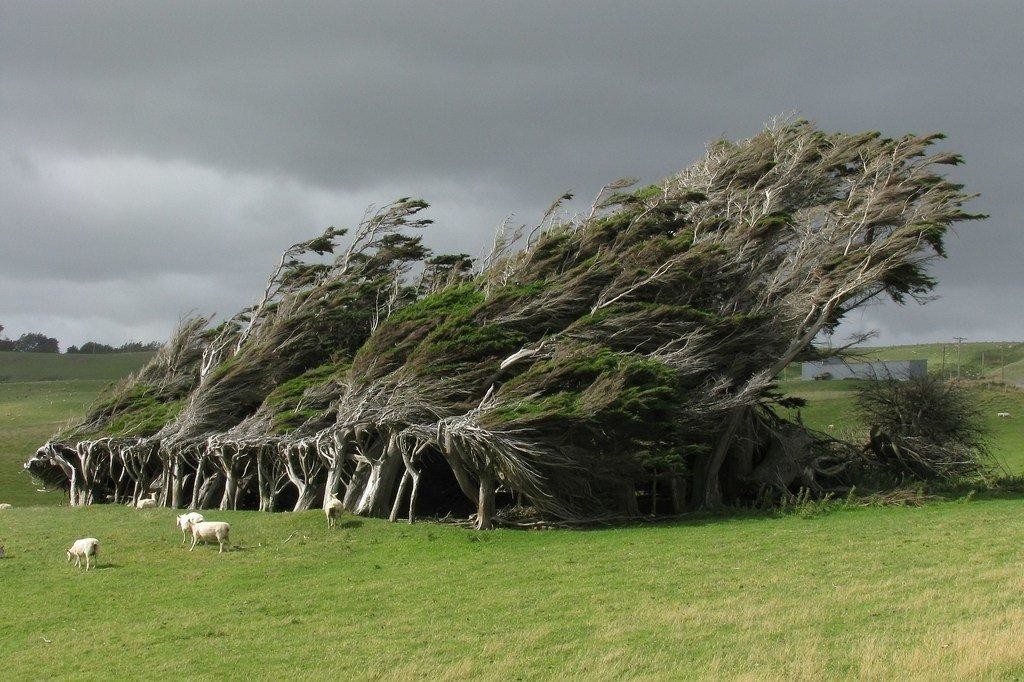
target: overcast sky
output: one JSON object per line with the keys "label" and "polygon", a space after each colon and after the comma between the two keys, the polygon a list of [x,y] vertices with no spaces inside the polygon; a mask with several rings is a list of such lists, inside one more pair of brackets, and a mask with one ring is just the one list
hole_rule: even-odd
{"label": "overcast sky", "polygon": [[693,162],[712,137],[749,137],[774,115],[793,111],[828,128],[902,133],[941,130],[949,135],[947,146],[967,157],[955,177],[982,196],[969,207],[992,218],[960,227],[947,261],[937,265],[939,299],[923,307],[879,306],[855,315],[843,331],[877,327],[882,342],[1024,338],[1024,234],[1017,224],[1024,212],[1024,13],[1019,2],[675,2],[327,3],[62,3],[0,2],[0,321],[9,336],[40,330],[69,343],[162,339],[187,311],[229,313],[252,301],[282,248],[329,225],[352,225],[368,204],[414,194],[430,201],[436,224],[426,240],[436,249],[478,253],[504,216],[535,222],[553,198],[568,188],[589,199],[605,182],[629,174],[652,182]]}

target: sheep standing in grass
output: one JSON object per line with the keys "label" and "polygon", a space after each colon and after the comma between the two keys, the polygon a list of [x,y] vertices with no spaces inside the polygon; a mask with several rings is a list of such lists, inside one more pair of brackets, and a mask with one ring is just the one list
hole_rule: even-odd
{"label": "sheep standing in grass", "polygon": [[71,547],[67,550],[67,560],[69,564],[74,557],[76,567],[81,567],[83,558],[84,558],[86,571],[90,569],[90,557],[98,557],[99,545],[99,541],[95,538],[84,538],[75,541]]}
{"label": "sheep standing in grass", "polygon": [[188,525],[192,533],[193,539],[190,551],[194,550],[198,542],[206,542],[217,541],[219,545],[219,553],[223,553],[225,545],[228,543],[230,526],[227,522],[203,521],[200,522],[190,522]]}
{"label": "sheep standing in grass", "polygon": [[142,509],[157,508],[157,500],[154,498],[150,498],[148,499],[141,499],[137,502],[136,507],[138,509]]}
{"label": "sheep standing in grass", "polygon": [[324,512],[326,516],[329,529],[335,527],[337,520],[341,515],[343,510],[343,503],[336,497],[332,495],[324,505]]}
{"label": "sheep standing in grass", "polygon": [[998,418],[1005,419],[1009,418],[1011,416],[1010,413],[1006,412],[998,412],[997,415]]}
{"label": "sheep standing in grass", "polygon": [[0,510],[4,510],[13,508],[11,504],[7,503],[0,503]]}
{"label": "sheep standing in grass", "polygon": [[182,544],[186,543],[190,523],[199,523],[204,521],[203,515],[196,512],[191,512],[176,516],[176,522],[183,535]]}

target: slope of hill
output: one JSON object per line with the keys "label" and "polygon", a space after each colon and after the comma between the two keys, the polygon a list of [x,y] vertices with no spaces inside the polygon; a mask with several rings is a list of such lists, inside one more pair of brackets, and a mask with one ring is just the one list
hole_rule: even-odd
{"label": "slope of hill", "polygon": [[[989,433],[992,454],[998,464],[1013,474],[1024,474],[1024,391],[1017,388],[974,383],[969,388],[975,396]],[[821,381],[786,381],[780,386],[784,393],[806,399],[809,405],[800,409],[801,416],[806,425],[825,431],[830,424],[835,426],[838,434],[848,432],[852,440],[866,439],[868,426],[859,419],[856,408],[856,392],[860,381]],[[1010,412],[1011,418],[1003,419],[995,416],[1000,412]],[[789,413],[795,415],[796,410]]]}
{"label": "slope of hill", "polygon": [[23,353],[7,352],[0,352],[0,383],[66,380],[96,380],[113,381],[119,379],[141,367],[154,354],[151,352],[99,354],[94,355],[82,354]]}
{"label": "slope of hill", "polygon": [[[985,378],[1000,380],[1001,368],[1005,365],[1007,381],[1024,380],[1024,342],[977,342],[961,344],[959,349],[961,377],[971,379]],[[956,376],[958,348],[956,343],[934,343],[913,345],[865,348],[859,354],[868,359],[891,360],[924,359],[928,361],[929,370],[949,377]]]}
{"label": "slope of hill", "polygon": [[63,424],[80,415],[105,387],[142,366],[153,353],[135,353],[100,355],[67,355],[2,352],[0,356],[0,501],[16,504],[54,504],[64,498],[57,493],[38,493],[21,465],[31,453]]}

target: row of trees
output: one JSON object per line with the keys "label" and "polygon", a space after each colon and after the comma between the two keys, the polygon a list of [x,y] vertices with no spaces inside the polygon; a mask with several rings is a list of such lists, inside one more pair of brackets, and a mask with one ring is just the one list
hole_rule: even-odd
{"label": "row of trees", "polygon": [[[0,351],[19,352],[60,353],[59,340],[41,333],[26,333],[15,339],[10,339],[0,336],[0,344]],[[69,354],[96,354],[156,351],[163,345],[159,342],[152,342],[146,343],[135,341],[127,342],[119,346],[114,346],[92,341],[88,341],[79,346],[73,345],[68,347],[65,352]],[[4,327],[0,324],[0,335],[2,334]]]}
{"label": "row of trees", "polygon": [[66,354],[102,354],[123,353],[146,352],[156,352],[163,344],[159,342],[151,342],[145,343],[137,341],[132,341],[126,342],[118,346],[111,345],[93,341],[88,341],[79,346],[74,345],[67,347]]}
{"label": "row of trees", "polygon": [[[28,352],[59,353],[59,344],[58,340],[39,333],[26,333],[15,339],[0,338],[0,351],[13,352]],[[4,326],[0,325],[0,332],[1,334]]]}
{"label": "row of trees", "polygon": [[944,253],[943,238],[951,224],[975,218],[961,207],[970,197],[936,170],[960,157],[930,149],[942,136],[825,133],[804,120],[774,124],[750,140],[715,142],[698,163],[656,185],[636,189],[628,179],[609,184],[582,215],[565,217],[557,200],[535,227],[503,225],[485,258],[431,254],[421,243],[425,202],[406,198],[367,213],[343,249],[344,230],[332,229],[286,250],[257,303],[217,326],[204,319],[187,321],[147,367],[98,404],[81,423],[56,435],[26,465],[42,479],[71,487],[72,502],[123,498],[129,481],[133,491],[157,490],[164,505],[301,509],[337,494],[353,512],[382,516],[473,512],[480,529],[529,514],[566,522],[735,503],[773,491],[840,484],[858,450],[783,419],[774,408],[798,402],[779,395],[773,383],[788,363],[823,356],[813,341],[857,307],[882,297],[900,301],[925,297],[934,285],[926,266]]}

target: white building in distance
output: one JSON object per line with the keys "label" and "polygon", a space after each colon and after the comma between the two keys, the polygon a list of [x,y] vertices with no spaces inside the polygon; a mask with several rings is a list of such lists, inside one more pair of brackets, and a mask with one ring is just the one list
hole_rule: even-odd
{"label": "white building in distance", "polygon": [[869,379],[886,379],[891,378],[905,380],[914,377],[922,377],[927,375],[927,360],[920,359],[914,360],[881,361],[871,362],[847,362],[839,358],[830,358],[821,362],[802,362],[801,379],[806,380]]}

